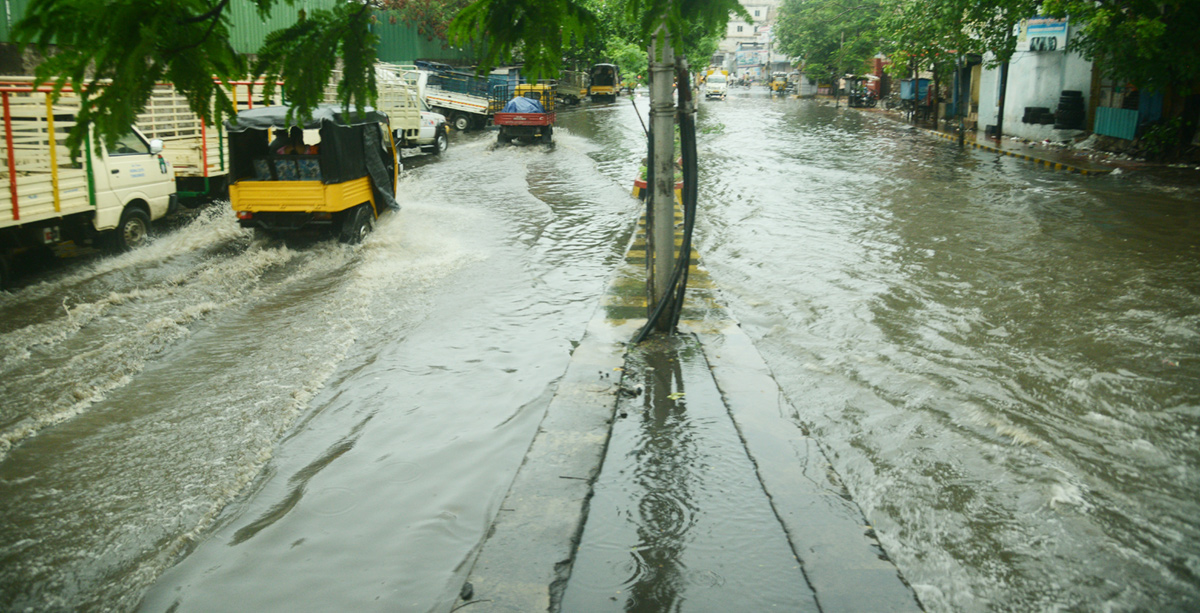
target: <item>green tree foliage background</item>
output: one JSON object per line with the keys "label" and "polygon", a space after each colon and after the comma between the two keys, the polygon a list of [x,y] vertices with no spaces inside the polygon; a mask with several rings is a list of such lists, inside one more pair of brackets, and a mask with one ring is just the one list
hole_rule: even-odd
{"label": "green tree foliage background", "polygon": [[803,59],[807,74],[822,77],[862,71],[871,57],[877,53],[880,47],[877,24],[884,0],[785,0],[781,8],[774,29],[779,51],[793,57]]}
{"label": "green tree foliage background", "polygon": [[457,44],[483,40],[485,50],[480,59],[480,70],[522,59],[524,63],[524,72],[532,78],[551,77],[559,73],[564,57],[588,64],[603,60],[614,61],[624,71],[633,68],[635,61],[622,66],[612,54],[624,54],[629,44],[645,51],[656,36],[668,31],[677,51],[687,56],[693,65],[704,66],[716,48],[731,14],[737,14],[749,21],[749,15],[736,0],[477,0],[456,17],[449,29],[451,42]]}

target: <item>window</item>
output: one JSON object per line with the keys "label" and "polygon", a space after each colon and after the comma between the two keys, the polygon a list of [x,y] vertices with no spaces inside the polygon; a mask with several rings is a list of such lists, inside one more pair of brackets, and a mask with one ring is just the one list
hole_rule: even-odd
{"label": "window", "polygon": [[150,146],[139,136],[132,132],[128,132],[117,140],[114,146],[109,149],[109,155],[124,155],[139,154],[148,155],[150,152]]}
{"label": "window", "polygon": [[760,10],[756,9],[754,12],[754,16],[757,17],[761,16],[760,15]]}
{"label": "window", "polygon": [[743,26],[739,25],[738,27],[737,25],[736,31],[740,33],[741,32],[743,32]]}

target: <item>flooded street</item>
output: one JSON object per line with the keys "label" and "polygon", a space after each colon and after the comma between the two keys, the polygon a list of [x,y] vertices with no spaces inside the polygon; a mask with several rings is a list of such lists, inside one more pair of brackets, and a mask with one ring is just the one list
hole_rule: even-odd
{"label": "flooded street", "polygon": [[796,419],[818,438],[892,557],[930,610],[1188,610],[1200,604],[1200,288],[1200,189],[1175,187],[1146,174],[1088,178],[1041,169],[1019,160],[953,147],[873,115],[807,103],[736,97],[728,105],[705,104],[701,150],[704,212],[698,220],[699,247],[714,279],[798,411]]}
{"label": "flooded street", "polygon": [[[633,105],[624,100],[562,112],[552,145],[495,147],[495,132],[456,134],[444,158],[407,157],[401,211],[384,219],[362,245],[253,239],[221,205],[191,213],[144,248],[114,257],[85,257],[37,274],[0,300],[0,608],[7,610],[450,610],[559,382],[631,239],[640,206],[628,193],[646,146]],[[1200,203],[1200,189],[1144,172],[1085,178],[947,144],[875,114],[735,89],[727,101],[702,103],[698,121],[701,187],[695,242],[722,300],[754,341],[795,411],[794,422],[819,441],[888,553],[930,611],[1189,610],[1200,606]],[[731,430],[714,436],[721,409],[681,404],[614,429],[608,461],[598,482],[594,515],[602,550],[639,538],[643,530],[606,496],[619,491],[650,492],[646,516],[677,538],[660,546],[726,564],[721,574],[702,574],[668,555],[617,569],[581,552],[562,610],[613,609],[607,589],[632,575],[646,578],[640,611],[677,599],[672,587],[722,584],[787,611],[816,609],[785,584],[804,580],[770,515],[737,502],[764,495],[733,472],[751,465]],[[726,610],[726,596],[689,600],[683,611]],[[768,573],[737,565],[751,556],[779,565]],[[685,353],[677,369],[704,371],[703,357]],[[673,400],[668,372],[651,393]]]}

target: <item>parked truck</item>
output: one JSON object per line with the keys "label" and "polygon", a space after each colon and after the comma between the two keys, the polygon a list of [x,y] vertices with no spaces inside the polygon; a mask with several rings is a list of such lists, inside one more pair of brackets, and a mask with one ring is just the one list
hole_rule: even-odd
{"label": "parked truck", "polygon": [[424,96],[431,109],[449,118],[449,122],[456,130],[479,129],[487,126],[496,112],[500,111],[508,100],[510,88],[506,82],[494,81],[486,76],[479,76],[468,72],[441,69],[434,71],[426,71]]}
{"label": "parked truck", "polygon": [[[448,149],[448,124],[446,115],[432,111],[422,94],[425,83],[425,74],[414,65],[379,63],[375,66],[378,96],[376,107],[387,114],[391,120],[395,145],[400,148],[419,148],[424,152],[439,156]],[[332,83],[326,94],[326,103],[336,103],[336,88]]]}
{"label": "parked truck", "polygon": [[86,242],[115,249],[129,249],[146,239],[152,222],[166,215],[177,203],[174,166],[163,154],[164,144],[133,127],[111,147],[86,139],[82,151],[75,158],[64,144],[82,100],[67,89],[55,100],[51,87],[11,82],[0,85],[4,138],[0,152],[0,234],[0,286],[10,283],[11,259],[18,254],[68,241]]}
{"label": "parked truck", "polygon": [[[145,110],[138,116],[137,126],[147,138],[162,140],[164,148],[163,155],[175,165],[177,187],[181,203],[189,205],[228,197],[229,169],[228,135],[223,126],[209,126],[189,109],[187,99],[169,83],[155,85]],[[271,98],[262,97],[265,81],[235,81],[224,84],[237,111],[282,104],[279,87]]]}
{"label": "parked truck", "polygon": [[586,71],[564,70],[557,82],[557,96],[559,100],[567,104],[576,105],[589,96],[589,75]]}

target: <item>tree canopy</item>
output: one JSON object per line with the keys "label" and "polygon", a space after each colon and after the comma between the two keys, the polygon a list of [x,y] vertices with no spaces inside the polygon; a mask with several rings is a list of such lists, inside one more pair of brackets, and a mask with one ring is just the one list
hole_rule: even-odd
{"label": "tree canopy", "polygon": [[[296,24],[268,35],[253,66],[230,45],[229,0],[36,0],[13,30],[15,43],[31,44],[48,57],[35,71],[39,82],[53,82],[58,91],[70,85],[85,101],[67,143],[76,152],[83,143],[89,124],[95,126],[97,137],[113,142],[127,131],[146,104],[156,83],[169,81],[187,98],[191,110],[211,125],[234,111],[226,90],[217,82],[263,76],[269,83],[282,79],[284,92],[298,115],[306,116],[321,99],[339,57],[344,63],[343,79],[338,88],[339,98],[346,106],[365,107],[377,97],[374,72],[376,39],[368,28],[373,8],[381,8],[376,0],[357,0],[336,4],[331,10],[298,11]],[[251,0],[263,18],[279,7],[294,6],[295,0]]]}
{"label": "tree canopy", "polygon": [[849,72],[860,72],[868,60],[879,51],[877,23],[883,0],[856,0],[849,2],[838,0],[784,0],[774,30],[780,52],[803,59],[806,71],[813,75],[839,75]]}
{"label": "tree canopy", "polygon": [[[523,61],[525,72],[534,78],[558,75],[563,58],[570,54],[573,43],[587,45],[589,41],[617,39],[644,49],[663,31],[668,32],[677,51],[699,56],[712,54],[731,14],[737,14],[749,21],[749,14],[736,0],[497,0],[476,0],[456,17],[450,28],[450,40],[457,44],[480,40],[485,48],[481,58],[480,71],[512,61],[519,55]],[[707,62],[707,57],[698,57],[695,61]]]}
{"label": "tree canopy", "polygon": [[1098,62],[1099,66],[1108,76],[1131,83],[1137,87],[1160,91],[1173,87],[1195,86],[1200,80],[1200,47],[1192,37],[1200,30],[1200,3],[1195,0],[1127,0],[1119,3],[1088,0],[1046,0],[1042,9],[1050,16],[1066,16],[1082,27],[1068,43],[1068,48]]}
{"label": "tree canopy", "polygon": [[864,59],[881,52],[889,56],[895,65],[907,66],[911,59],[924,67],[949,64],[960,53],[980,54],[990,66],[1009,61],[1016,49],[1016,29],[1021,20],[1037,16],[1068,17],[1076,28],[1067,48],[1095,61],[1108,76],[1148,89],[1187,88],[1200,82],[1200,47],[1189,38],[1200,26],[1200,3],[1193,0],[1124,0],[1120,2],[1083,0],[784,0],[775,30],[782,51],[805,60],[811,73],[826,74],[856,69]]}

